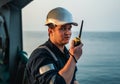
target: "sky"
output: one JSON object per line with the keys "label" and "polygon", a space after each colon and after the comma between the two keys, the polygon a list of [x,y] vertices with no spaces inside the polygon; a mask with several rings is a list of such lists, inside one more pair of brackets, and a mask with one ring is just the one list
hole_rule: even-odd
{"label": "sky", "polygon": [[120,0],[48,0],[33,0],[32,2],[22,9],[22,18],[23,30],[26,31],[26,30],[33,31],[42,31],[47,30],[47,27],[44,25],[46,20],[47,13],[52,9],[56,7],[63,7],[70,11],[72,13],[74,21],[78,23],[79,25],[78,27],[74,27],[73,30],[77,31],[80,25],[82,20],[84,20],[83,29],[83,31],[106,31],[119,31],[120,33]]}

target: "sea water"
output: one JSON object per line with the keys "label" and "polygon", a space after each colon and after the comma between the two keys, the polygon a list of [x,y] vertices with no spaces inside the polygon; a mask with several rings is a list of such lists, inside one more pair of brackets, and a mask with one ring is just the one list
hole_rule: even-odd
{"label": "sea water", "polygon": [[[120,84],[120,32],[83,32],[81,39],[84,45],[83,48],[83,53],[80,59],[77,64],[78,70],[76,75],[76,79],[81,83],[79,84]],[[24,31],[23,40],[24,50],[30,55],[33,50],[37,47],[43,43],[47,40],[48,40],[48,35],[46,31],[28,31]],[[77,32],[73,32],[72,37],[71,39],[77,36],[78,34]],[[67,48],[69,48],[69,44],[68,43]]]}

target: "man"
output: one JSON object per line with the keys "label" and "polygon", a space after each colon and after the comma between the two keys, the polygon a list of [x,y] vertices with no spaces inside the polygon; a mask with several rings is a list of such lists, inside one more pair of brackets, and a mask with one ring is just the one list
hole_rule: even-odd
{"label": "man", "polygon": [[77,26],[78,24],[74,22],[73,23],[72,15],[69,11],[61,7],[57,7],[49,12],[46,19],[46,24],[48,27],[48,32],[49,38],[47,42],[40,46],[36,49],[33,52],[30,57],[26,67],[27,71],[28,78],[29,82],[29,84],[78,84],[77,80],[76,82],[75,74],[77,69],[76,65],[77,61],[80,57],[82,53],[82,42],[80,45],[76,46],[74,46],[74,40],[71,41],[69,52],[65,46],[69,41],[72,33],[71,31],[72,25]]}

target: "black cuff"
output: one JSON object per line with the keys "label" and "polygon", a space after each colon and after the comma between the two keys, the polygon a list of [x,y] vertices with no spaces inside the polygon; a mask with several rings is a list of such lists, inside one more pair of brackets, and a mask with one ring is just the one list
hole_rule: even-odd
{"label": "black cuff", "polygon": [[74,54],[73,56],[69,51],[69,53],[73,58],[76,63],[77,63],[77,61],[75,57],[74,58]]}

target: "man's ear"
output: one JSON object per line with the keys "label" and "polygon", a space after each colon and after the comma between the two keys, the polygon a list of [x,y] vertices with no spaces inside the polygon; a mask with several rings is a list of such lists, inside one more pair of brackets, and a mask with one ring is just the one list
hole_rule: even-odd
{"label": "man's ear", "polygon": [[51,33],[52,35],[53,29],[52,28],[48,28],[48,33],[49,37]]}
{"label": "man's ear", "polygon": [[51,33],[52,33],[52,29],[50,28],[48,28],[48,32]]}

